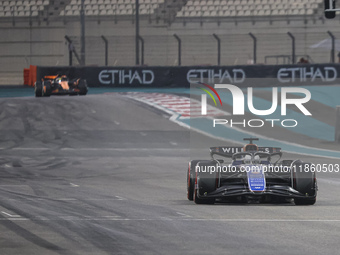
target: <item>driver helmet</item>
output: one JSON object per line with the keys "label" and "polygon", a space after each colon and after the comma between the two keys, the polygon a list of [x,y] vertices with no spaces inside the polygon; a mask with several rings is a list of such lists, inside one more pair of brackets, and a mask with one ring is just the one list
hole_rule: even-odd
{"label": "driver helmet", "polygon": [[260,156],[259,155],[255,155],[254,158],[254,163],[256,164],[260,164],[261,162]]}
{"label": "driver helmet", "polygon": [[64,75],[61,77],[61,81],[68,81],[68,79],[66,75]]}
{"label": "driver helmet", "polygon": [[244,160],[244,164],[250,164],[251,162],[251,156],[249,155],[245,155]]}

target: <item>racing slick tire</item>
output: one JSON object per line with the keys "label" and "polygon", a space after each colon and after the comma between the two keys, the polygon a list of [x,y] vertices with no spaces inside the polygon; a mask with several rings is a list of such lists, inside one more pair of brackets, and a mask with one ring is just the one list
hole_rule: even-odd
{"label": "racing slick tire", "polygon": [[35,84],[35,97],[42,97],[43,89],[43,87],[41,81],[36,81]]}
{"label": "racing slick tire", "polygon": [[80,79],[82,80],[79,80],[78,88],[79,90],[79,95],[86,95],[88,91],[87,83],[86,80]]}
{"label": "racing slick tire", "polygon": [[311,171],[311,163],[304,163],[300,161],[293,163],[292,174],[293,172],[293,188],[306,196],[305,198],[294,198],[294,201],[295,205],[312,205],[316,203],[317,188],[315,172]]}
{"label": "racing slick tire", "polygon": [[187,172],[187,196],[188,200],[193,201],[194,188],[195,184],[195,180],[196,176],[195,172],[195,168],[197,164],[200,160],[193,160],[189,162],[189,164]]}
{"label": "racing slick tire", "polygon": [[42,95],[46,97],[50,97],[52,90],[52,86],[50,81],[45,81],[44,80],[43,85]]}
{"label": "racing slick tire", "polygon": [[[216,183],[217,183],[216,179],[217,173],[213,173],[213,174],[208,171],[205,172],[201,171],[195,171],[196,176],[195,179],[195,183],[194,190],[193,199],[196,204],[214,204],[216,199],[212,198],[204,198],[207,194],[211,192],[216,190]],[[216,166],[216,162],[212,161],[200,162],[199,165],[200,166],[206,167],[211,166]]]}

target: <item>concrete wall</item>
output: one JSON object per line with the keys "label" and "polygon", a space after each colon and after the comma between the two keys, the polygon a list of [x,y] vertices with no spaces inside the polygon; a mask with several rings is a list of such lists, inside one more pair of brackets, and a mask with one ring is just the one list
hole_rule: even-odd
{"label": "concrete wall", "polygon": [[[182,65],[217,65],[217,43],[211,34],[215,33],[220,36],[222,43],[221,65],[247,64],[253,57],[253,47],[252,40],[247,33],[251,32],[258,37],[257,63],[264,63],[266,55],[291,55],[291,41],[286,32],[292,32],[296,37],[296,55],[310,55],[315,63],[326,63],[330,61],[330,50],[310,49],[309,46],[329,37],[327,31],[331,31],[340,39],[340,19],[332,20],[315,19],[306,21],[302,20],[296,21],[275,21],[271,23],[267,21],[250,22],[223,22],[219,24],[215,21],[201,23],[197,21],[193,22],[176,22],[168,26],[164,24],[150,23],[142,20],[140,33],[145,41],[145,65],[177,65],[177,42],[173,36],[174,32],[182,38]],[[65,35],[71,36],[76,49],[80,55],[80,27],[79,20],[64,22],[33,22],[31,27],[28,22],[16,22],[14,26],[11,22],[0,22],[0,29],[0,84],[22,84],[22,69],[31,65],[68,65],[68,47],[64,40]],[[105,35],[109,42],[109,65],[123,66],[135,64],[134,22],[126,20],[116,23],[111,20],[86,20],[86,65],[104,65],[104,43],[100,36]],[[273,59],[268,64],[276,64]],[[73,63],[78,64],[74,57]]]}

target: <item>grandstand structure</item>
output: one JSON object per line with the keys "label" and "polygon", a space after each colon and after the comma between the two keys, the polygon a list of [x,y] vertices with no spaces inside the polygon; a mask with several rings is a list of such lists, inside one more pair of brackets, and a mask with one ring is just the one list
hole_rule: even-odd
{"label": "grandstand structure", "polygon": [[[221,42],[221,65],[241,65],[254,63],[253,54],[253,40],[249,35],[250,31],[257,39],[257,64],[266,64],[289,63],[291,51],[291,38],[287,35],[287,31],[295,35],[297,56],[305,56],[315,63],[324,63],[330,61],[329,51],[309,48],[309,46],[329,37],[327,31],[332,31],[335,36],[340,36],[339,20],[325,20],[323,16],[323,0],[318,0],[143,0],[139,0],[140,26],[140,34],[144,42],[144,65],[178,65],[178,41],[173,37],[175,33],[182,41],[182,65],[217,65],[217,42],[213,35],[217,35]],[[80,20],[81,0],[20,0],[0,1],[0,33],[4,36],[0,37],[0,84],[20,83],[22,79],[22,69],[31,65],[69,65],[69,47],[80,53]],[[105,47],[103,37],[108,41],[108,64],[114,66],[133,66],[135,62],[135,0],[84,0],[84,7],[86,26],[86,65],[105,65]],[[66,35],[72,40],[72,45],[64,39]],[[73,65],[79,64],[74,58]],[[274,57],[281,54],[282,58]]]}
{"label": "grandstand structure", "polygon": [[[319,7],[323,0],[303,0],[299,1],[289,0],[140,0],[140,15],[153,15],[159,19],[162,15],[169,17],[169,13],[179,18],[182,17],[234,17],[257,16],[270,16],[313,15]],[[34,17],[41,16],[47,18],[50,16],[80,16],[81,0],[58,0],[54,1],[46,0],[15,0],[13,1],[0,1],[0,17]],[[106,16],[119,15],[117,16],[132,15],[135,13],[135,0],[84,0],[85,15],[90,16]]]}
{"label": "grandstand structure", "polygon": [[203,0],[201,1],[189,0],[185,6],[177,13],[177,17],[233,17],[240,16],[238,17],[251,16],[276,16],[299,15],[313,15],[321,2],[320,0],[304,0],[300,1],[288,0],[234,0],[230,1],[226,0]]}

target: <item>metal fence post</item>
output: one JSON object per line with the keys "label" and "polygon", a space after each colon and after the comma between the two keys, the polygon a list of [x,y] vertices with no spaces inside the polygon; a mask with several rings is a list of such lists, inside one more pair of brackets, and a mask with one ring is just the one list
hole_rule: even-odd
{"label": "metal fence post", "polygon": [[295,64],[296,63],[296,59],[295,46],[295,38],[292,33],[288,32],[287,33],[292,40],[292,64]]}
{"label": "metal fence post", "polygon": [[178,42],[178,66],[181,66],[181,40],[177,34],[172,35],[175,37]]}
{"label": "metal fence post", "polygon": [[84,1],[86,0],[81,0],[80,21],[81,19],[81,53],[80,51],[81,59],[81,65],[85,66],[85,12]]}
{"label": "metal fence post", "polygon": [[257,39],[250,31],[249,35],[252,37],[254,45],[253,43],[253,60],[255,65],[257,62]]}
{"label": "metal fence post", "polygon": [[108,41],[102,34],[101,38],[103,39],[105,46],[105,66],[109,65],[108,64]]}
{"label": "metal fence post", "polygon": [[135,0],[135,19],[136,17],[135,30],[136,33],[135,38],[135,44],[136,50],[135,54],[136,61],[135,59],[135,64],[138,65],[140,64],[139,55],[139,0]]}
{"label": "metal fence post", "polygon": [[331,57],[331,63],[335,63],[335,55],[334,57],[335,53],[335,37],[333,33],[329,31],[326,32],[330,35],[332,42]]}
{"label": "metal fence post", "polygon": [[81,61],[75,49],[74,48],[72,40],[66,35],[64,38],[66,39],[68,43],[69,53],[69,63],[71,67],[72,65],[72,53],[74,54],[79,64],[81,64]]}
{"label": "metal fence post", "polygon": [[337,106],[336,109],[336,117],[335,132],[335,141],[336,143],[340,143],[340,106]]}
{"label": "metal fence post", "polygon": [[221,41],[219,37],[214,33],[213,35],[214,37],[217,41],[217,58],[218,66],[220,66],[221,62]]}
{"label": "metal fence post", "polygon": [[140,35],[138,38],[141,42],[141,65],[144,65],[144,40]]}

